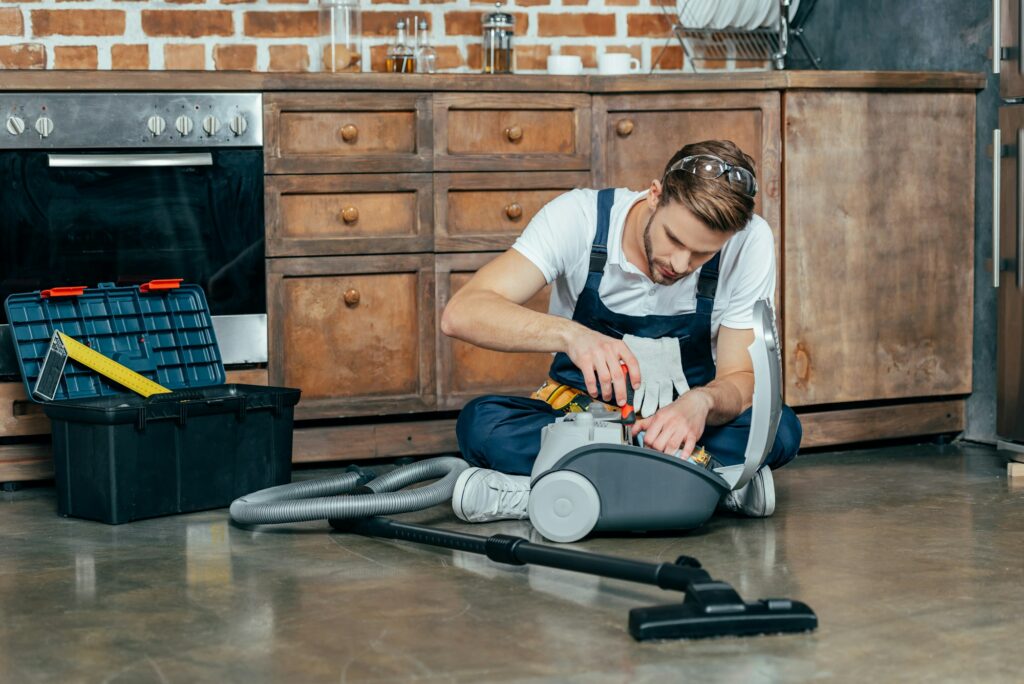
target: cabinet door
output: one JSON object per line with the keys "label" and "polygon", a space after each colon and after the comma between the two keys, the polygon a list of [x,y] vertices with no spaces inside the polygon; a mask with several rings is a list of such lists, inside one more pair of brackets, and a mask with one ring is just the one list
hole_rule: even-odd
{"label": "cabinet door", "polygon": [[[1024,105],[999,107],[999,127],[1002,139],[1000,154],[1000,186],[998,190],[999,220],[998,254],[994,255],[993,266],[999,269],[998,309],[996,346],[997,352],[997,434],[1004,439],[1024,442],[1024,194],[1020,191],[1024,183],[1024,157],[1021,153],[1021,146],[1024,142]],[[991,275],[986,280],[991,282]]]}
{"label": "cabinet door", "polygon": [[778,232],[781,209],[780,182],[781,176],[780,101],[778,92],[743,92],[739,93],[704,93],[661,95],[609,96],[594,97],[594,179],[596,187],[625,187],[637,190],[647,189],[653,179],[660,179],[670,157],[686,144],[712,139],[730,139],[754,159],[759,188],[754,210]]}
{"label": "cabinet door", "polygon": [[793,406],[970,393],[972,360],[975,115],[975,94],[918,92],[798,91],[786,94],[785,162],[784,352],[786,401]]}
{"label": "cabinet door", "polygon": [[269,372],[272,384],[299,388],[304,392],[296,413],[297,418],[320,418],[354,416],[429,409],[435,407],[434,380],[434,275],[432,255],[402,255],[398,256],[355,257],[268,259]]}
{"label": "cabinet door", "polygon": [[436,147],[435,168],[439,170],[584,170],[590,168],[590,97],[585,95],[550,93],[541,94],[441,93],[435,95],[433,101]]}
{"label": "cabinet door", "polygon": [[439,251],[474,251],[508,249],[541,207],[556,197],[574,188],[587,187],[590,175],[586,172],[531,172],[514,174],[468,173],[434,175],[435,248]]}
{"label": "cabinet door", "polygon": [[267,176],[266,183],[267,251],[268,256],[329,255],[428,251],[432,250],[432,183],[430,174],[354,174],[350,175],[291,175]]}
{"label": "cabinet door", "polygon": [[269,93],[264,98],[265,164],[267,173],[346,173],[430,171],[433,153],[430,95],[413,93]]}
{"label": "cabinet door", "polygon": [[1000,20],[1001,28],[1000,45],[1005,52],[1005,59],[1000,56],[992,57],[1001,60],[999,80],[1001,98],[1017,98],[1024,97],[1024,54],[1021,50],[1021,22],[1024,17],[1022,13],[1022,0],[997,0],[996,10],[1001,12]]}
{"label": "cabinet door", "polygon": [[[438,387],[439,407],[449,409],[459,408],[472,398],[485,394],[503,394],[527,396],[546,379],[552,356],[548,353],[512,353],[487,350],[462,341],[449,338],[438,331],[437,347],[439,354]],[[453,294],[466,284],[475,272],[497,255],[493,253],[474,253],[470,254],[446,254],[437,256],[437,292],[438,316]],[[535,311],[547,312],[550,289],[548,285],[526,304]]]}

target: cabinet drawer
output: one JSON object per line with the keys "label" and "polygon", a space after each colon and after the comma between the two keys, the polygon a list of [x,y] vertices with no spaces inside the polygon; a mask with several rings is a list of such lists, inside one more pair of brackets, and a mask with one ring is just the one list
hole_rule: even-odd
{"label": "cabinet drawer", "polygon": [[589,185],[589,174],[585,172],[571,172],[551,173],[535,172],[507,175],[472,173],[450,174],[435,174],[434,179],[435,198],[434,218],[436,228],[435,243],[437,251],[459,251],[502,250],[508,248],[540,209],[551,200],[572,189]]}
{"label": "cabinet drawer", "polygon": [[429,409],[435,405],[434,378],[434,272],[432,255],[379,256],[270,259],[268,265],[269,372],[271,384],[301,388],[304,394],[295,414],[300,419],[354,416]]}
{"label": "cabinet drawer", "polygon": [[506,95],[502,94],[436,94],[433,101],[436,145],[435,168],[442,170],[515,170],[588,169],[590,162],[590,97],[585,95],[543,94]]}
{"label": "cabinet drawer", "polygon": [[266,179],[267,251],[268,256],[331,255],[363,253],[384,253],[430,251],[432,247],[432,217],[431,176],[427,174],[272,176]]}
{"label": "cabinet drawer", "polygon": [[[546,377],[552,358],[549,353],[512,353],[487,350],[465,342],[447,337],[438,331],[438,408],[451,409],[459,408],[474,397],[486,394],[503,394],[527,396],[539,387]],[[496,256],[492,253],[437,254],[436,275],[438,312],[440,312],[456,291],[466,284],[476,271]],[[550,290],[548,285],[526,304],[533,310],[547,312]]]}
{"label": "cabinet drawer", "polygon": [[349,173],[430,170],[432,155],[432,133],[430,123],[430,96],[425,94],[312,94],[267,94],[264,106],[266,173]]}
{"label": "cabinet drawer", "polygon": [[0,386],[0,437],[7,437],[50,434],[50,420],[45,416],[42,405],[29,399],[22,382],[2,382]]}

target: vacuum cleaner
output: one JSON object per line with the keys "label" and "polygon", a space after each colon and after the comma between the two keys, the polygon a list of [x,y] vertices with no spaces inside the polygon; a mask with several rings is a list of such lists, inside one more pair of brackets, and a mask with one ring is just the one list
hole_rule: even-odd
{"label": "vacuum cleaner", "polygon": [[750,430],[742,464],[711,467],[708,459],[686,459],[631,444],[630,427],[620,414],[602,409],[568,414],[542,429],[541,448],[533,468],[528,510],[532,525],[548,540],[560,542],[578,541],[593,531],[643,531],[692,529],[705,524],[724,495],[747,484],[764,462],[773,445],[782,413],[781,380],[781,357],[773,312],[768,300],[758,300],[754,307],[754,340],[748,349],[753,363],[755,381]]}
{"label": "vacuum cleaner", "polygon": [[[729,584],[712,579],[695,558],[681,555],[675,563],[650,563],[532,543],[524,538],[500,534],[486,537],[400,522],[376,516],[421,510],[450,501],[457,477],[468,465],[462,458],[441,457],[407,465],[379,477],[355,465],[339,476],[273,487],[239,498],[230,505],[231,519],[242,524],[274,524],[328,519],[333,529],[372,537],[398,539],[480,554],[496,562],[518,565],[530,563],[653,585],[686,593],[684,602],[630,610],[629,630],[634,639],[695,638],[807,631],[817,628],[817,616],[806,604],[787,599],[767,599],[746,603]],[[707,522],[724,494],[745,485],[762,464],[773,442],[781,413],[781,364],[771,308],[766,300],[755,304],[755,340],[749,349],[754,365],[755,385],[750,435],[743,464],[710,469],[688,460],[630,444],[625,422],[600,411],[568,415],[543,430],[541,451],[532,475],[533,488],[528,506],[531,522],[550,541],[575,541],[594,531],[639,531],[695,528]],[[428,479],[436,482],[411,490],[397,491]]]}

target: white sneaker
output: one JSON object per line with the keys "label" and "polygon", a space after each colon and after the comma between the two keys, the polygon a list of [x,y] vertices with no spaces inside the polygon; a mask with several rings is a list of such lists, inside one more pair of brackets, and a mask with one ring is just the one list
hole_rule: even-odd
{"label": "white sneaker", "polygon": [[776,501],[773,477],[769,467],[765,466],[760,468],[746,485],[738,490],[730,491],[723,499],[723,505],[730,511],[752,517],[769,517],[774,513]]}
{"label": "white sneaker", "polygon": [[454,512],[460,520],[475,523],[509,519],[526,519],[528,515],[527,507],[530,489],[530,477],[510,475],[493,470],[471,467],[462,472],[456,482],[453,494],[452,503]]}

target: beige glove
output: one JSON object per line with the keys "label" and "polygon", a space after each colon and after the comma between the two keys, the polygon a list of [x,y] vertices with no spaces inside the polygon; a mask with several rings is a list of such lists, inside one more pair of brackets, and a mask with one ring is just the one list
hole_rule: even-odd
{"label": "beige glove", "polygon": [[633,353],[640,367],[641,383],[634,393],[633,407],[643,417],[650,417],[659,409],[673,402],[673,388],[680,396],[688,391],[689,387],[682,366],[678,339],[668,337],[655,339],[626,335],[622,339]]}

